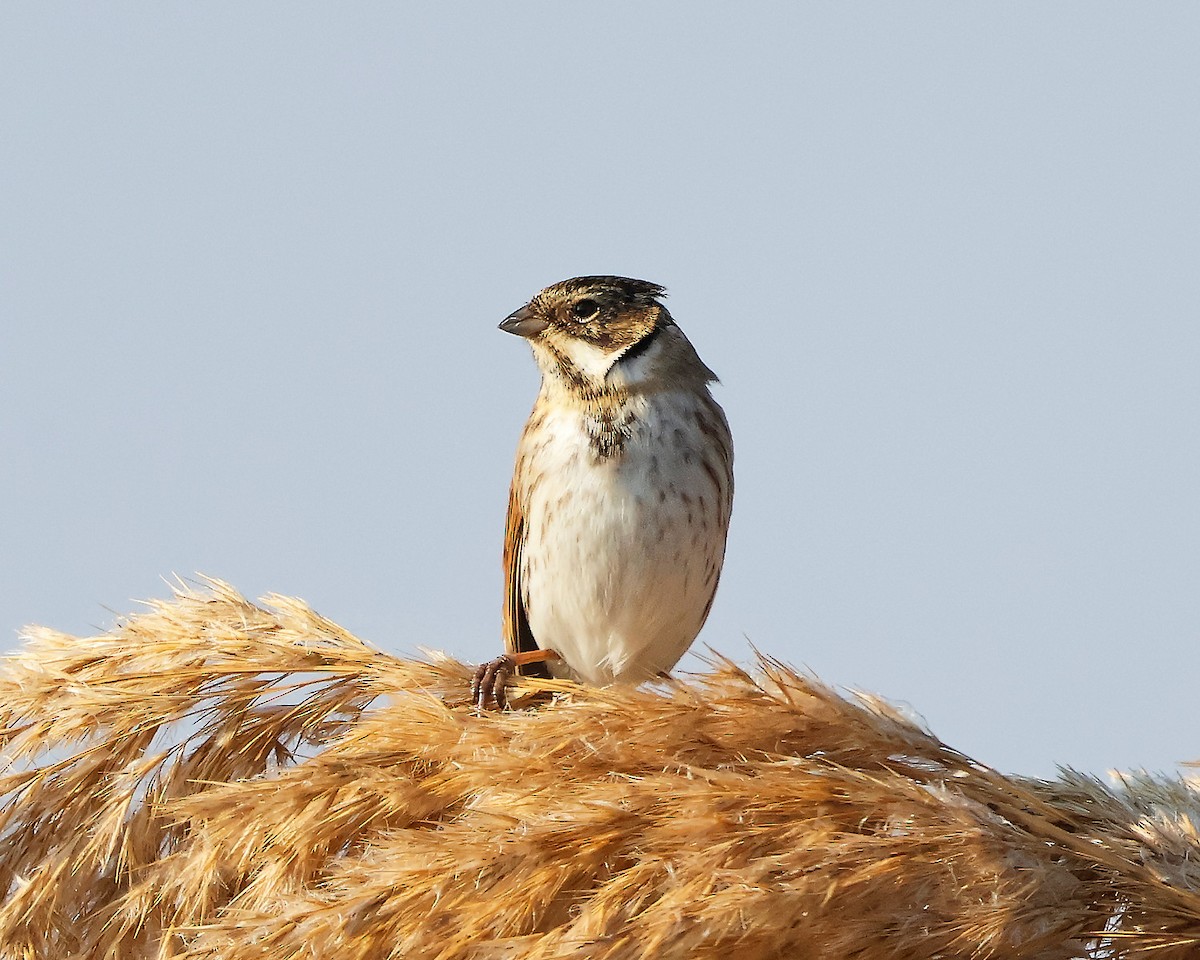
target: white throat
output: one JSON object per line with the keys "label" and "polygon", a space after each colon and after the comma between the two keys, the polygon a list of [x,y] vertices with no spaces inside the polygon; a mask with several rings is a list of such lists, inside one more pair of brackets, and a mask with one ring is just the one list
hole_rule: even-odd
{"label": "white throat", "polygon": [[586,377],[598,383],[603,383],[619,356],[618,352],[610,350],[606,351],[595,345],[579,339],[571,338],[555,345],[560,352],[567,357],[575,368]]}

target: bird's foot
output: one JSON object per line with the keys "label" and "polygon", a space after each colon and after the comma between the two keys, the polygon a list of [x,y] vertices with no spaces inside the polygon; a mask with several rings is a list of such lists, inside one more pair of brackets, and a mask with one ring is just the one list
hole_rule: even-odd
{"label": "bird's foot", "polygon": [[506,686],[508,682],[517,672],[519,668],[531,664],[561,659],[555,650],[535,649],[511,654],[507,654],[480,665],[473,675],[471,686],[471,701],[481,709],[505,709],[508,705]]}
{"label": "bird's foot", "polygon": [[507,703],[506,684],[516,674],[517,664],[512,656],[506,654],[479,665],[474,673],[471,684],[471,701],[482,710],[493,709],[506,709]]}

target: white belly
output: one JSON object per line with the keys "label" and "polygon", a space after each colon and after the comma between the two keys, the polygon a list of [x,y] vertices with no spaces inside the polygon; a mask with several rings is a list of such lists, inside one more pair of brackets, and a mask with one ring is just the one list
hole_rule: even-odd
{"label": "white belly", "polygon": [[531,630],[539,646],[556,651],[563,660],[549,662],[553,673],[595,684],[644,681],[674,666],[696,637],[708,613],[722,563],[729,512],[724,465],[709,451],[705,470],[705,444],[711,444],[692,415],[694,399],[685,394],[657,394],[653,400],[639,399],[631,434],[620,453],[603,460],[589,446],[581,412],[568,406],[549,411],[541,428],[525,437],[526,541],[522,557],[523,598]]}

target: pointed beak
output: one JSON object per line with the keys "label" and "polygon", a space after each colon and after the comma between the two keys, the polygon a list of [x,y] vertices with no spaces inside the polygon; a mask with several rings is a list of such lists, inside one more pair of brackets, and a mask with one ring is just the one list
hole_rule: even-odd
{"label": "pointed beak", "polygon": [[523,337],[528,338],[536,335],[548,326],[548,322],[532,310],[530,306],[526,305],[508,316],[499,325],[500,330]]}

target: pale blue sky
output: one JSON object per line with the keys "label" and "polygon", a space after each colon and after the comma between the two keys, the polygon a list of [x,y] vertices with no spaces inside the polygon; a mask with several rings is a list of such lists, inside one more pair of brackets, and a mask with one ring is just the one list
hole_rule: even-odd
{"label": "pale blue sky", "polygon": [[162,576],[208,572],[255,596],[272,590],[305,597],[326,615],[391,651],[432,645],[474,661],[497,652],[502,519],[515,442],[537,386],[529,351],[494,326],[542,285],[577,273],[623,273],[668,285],[672,312],[724,383],[717,391],[735,429],[738,494],[723,586],[702,641],[741,660],[754,645],[830,680],[911,704],[943,739],[1004,770],[1049,775],[1057,762],[1099,772],[1200,758],[1194,713],[1200,618],[1200,7],[1193,3],[564,4],[6,3],[0,7],[0,623],[10,647],[24,622],[92,633],[139,599],[166,595]]}

